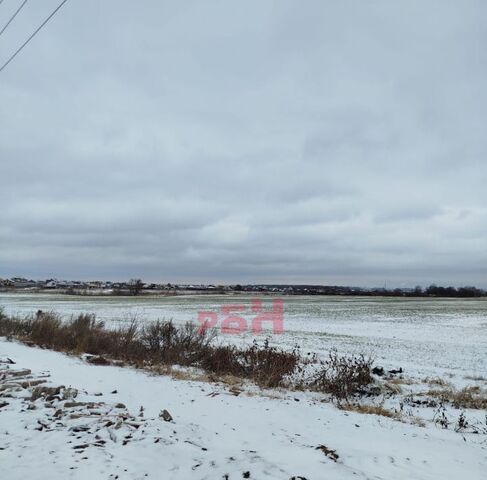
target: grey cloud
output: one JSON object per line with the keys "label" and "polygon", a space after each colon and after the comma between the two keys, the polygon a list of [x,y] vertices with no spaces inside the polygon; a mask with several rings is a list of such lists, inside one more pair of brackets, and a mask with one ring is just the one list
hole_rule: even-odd
{"label": "grey cloud", "polygon": [[[321,1],[171,2],[151,0],[141,3],[90,0],[68,3],[53,21],[0,76],[0,277],[15,275],[75,278],[127,278],[139,275],[149,280],[225,282],[312,282],[362,285],[436,283],[475,283],[487,288],[487,216],[485,208],[487,95],[486,4],[480,0],[461,2],[325,2]],[[4,57],[57,4],[54,0],[28,5],[3,38]],[[0,14],[6,15],[10,7],[3,4]]]}

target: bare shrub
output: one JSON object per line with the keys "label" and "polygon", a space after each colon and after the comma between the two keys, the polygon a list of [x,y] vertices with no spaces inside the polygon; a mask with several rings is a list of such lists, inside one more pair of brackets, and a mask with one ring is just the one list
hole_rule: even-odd
{"label": "bare shrub", "polygon": [[135,362],[138,364],[142,364],[147,358],[147,350],[140,338],[140,327],[137,318],[132,318],[130,322],[125,326],[120,327],[115,331],[114,340],[115,340],[112,349],[111,355],[117,358]]}
{"label": "bare shrub", "polygon": [[175,341],[173,345],[174,352],[179,359],[178,364],[187,365],[198,364],[207,355],[209,350],[213,348],[212,344],[216,335],[214,331],[206,329],[204,331],[200,331],[199,327],[193,323],[189,322],[183,326],[178,328],[175,337]]}
{"label": "bare shrub", "polygon": [[232,375],[242,377],[245,373],[238,359],[238,352],[236,348],[232,346],[217,346],[208,350],[207,354],[201,359],[200,366],[206,371],[218,375]]}
{"label": "bare shrub", "polygon": [[207,357],[213,348],[211,345],[215,337],[214,331],[208,330],[201,331],[195,324],[189,322],[181,327],[177,327],[170,321],[157,321],[146,326],[142,329],[141,340],[148,352],[152,362],[168,364],[179,364],[185,366],[197,364]]}
{"label": "bare shrub", "polygon": [[3,309],[0,309],[0,335],[9,337],[12,336],[20,337],[24,337],[30,334],[32,326],[32,318],[22,318],[10,317],[4,314]]}
{"label": "bare shrub", "polygon": [[158,321],[151,323],[143,328],[141,336],[142,341],[150,353],[156,355],[160,355],[167,347],[173,343],[173,337],[175,336],[176,328],[171,321],[167,322],[163,322],[158,320]]}
{"label": "bare shrub", "polygon": [[236,348],[232,346],[218,346],[208,350],[206,355],[201,360],[200,365],[205,371],[220,375],[231,375],[243,378],[247,378],[264,387],[275,387],[284,384],[286,377],[291,375],[295,372],[300,360],[300,355],[296,350],[291,352],[284,351],[270,346],[267,339],[262,346],[255,341],[252,346],[242,350]]}
{"label": "bare shrub", "polygon": [[81,314],[77,317],[72,319],[64,325],[64,338],[62,344],[57,346],[62,349],[77,351],[80,353],[84,352],[93,354],[98,352],[92,352],[91,344],[94,338],[99,338],[99,336],[103,334],[104,326],[103,322],[97,321],[94,315]]}
{"label": "bare shrub", "polygon": [[249,349],[239,352],[240,361],[245,372],[244,376],[248,376],[261,385],[268,387],[275,387],[281,385],[286,377],[292,375],[296,370],[300,361],[300,354],[296,349],[290,352],[286,351],[270,346],[268,339],[265,339],[263,346],[258,345],[256,341]]}
{"label": "bare shrub", "polygon": [[329,355],[328,359],[322,362],[321,368],[310,381],[310,387],[315,390],[329,394],[338,401],[347,400],[354,395],[364,393],[366,387],[374,381],[371,372],[372,360],[362,355],[349,357],[339,356],[337,352],[333,351]]}
{"label": "bare shrub", "polygon": [[34,342],[41,347],[50,348],[58,343],[62,322],[61,318],[56,314],[52,312],[46,312],[37,316],[33,321],[31,325],[30,340]]}

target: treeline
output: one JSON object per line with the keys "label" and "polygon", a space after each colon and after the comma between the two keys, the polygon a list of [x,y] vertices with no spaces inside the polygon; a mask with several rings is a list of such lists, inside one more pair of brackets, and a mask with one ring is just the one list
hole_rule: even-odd
{"label": "treeline", "polygon": [[409,288],[397,288],[393,289],[381,288],[373,288],[369,289],[365,288],[341,286],[305,285],[249,285],[245,286],[237,285],[231,289],[240,292],[255,292],[280,294],[289,295],[330,295],[353,296],[378,296],[401,297],[431,297],[472,298],[487,297],[487,291],[471,286],[458,287],[448,286],[447,287],[432,285],[426,288],[419,286],[413,289]]}
{"label": "treeline", "polygon": [[434,297],[457,298],[478,298],[487,296],[487,292],[477,288],[468,286],[456,288],[451,286],[446,287],[440,286],[432,285],[426,288],[417,287],[413,290],[405,289],[399,289],[399,288],[391,290],[384,289],[378,290],[374,290],[367,292],[363,292],[362,295],[373,296],[392,296],[415,297]]}
{"label": "treeline", "polygon": [[472,286],[468,286],[456,288],[451,286],[447,287],[432,285],[423,291],[419,288],[413,292],[420,296],[424,295],[428,296],[449,297],[458,297],[462,298],[487,296],[487,292]]}

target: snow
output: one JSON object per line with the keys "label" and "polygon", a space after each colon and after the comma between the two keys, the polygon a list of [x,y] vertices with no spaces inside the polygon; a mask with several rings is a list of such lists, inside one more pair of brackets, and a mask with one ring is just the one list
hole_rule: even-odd
{"label": "snow", "polygon": [[[366,354],[376,358],[377,362],[388,368],[403,367],[406,371],[419,377],[441,375],[451,373],[458,377],[459,382],[465,375],[487,375],[487,299],[433,299],[360,297],[284,296],[284,334],[272,336],[272,343],[291,350],[297,343],[303,353],[312,352],[320,355],[334,347],[344,354]],[[141,322],[159,319],[171,319],[176,323],[197,322],[199,311],[221,312],[222,305],[239,304],[248,307],[244,317],[250,319],[251,300],[259,297],[246,295],[164,296],[122,297],[77,296],[56,294],[38,294],[0,293],[0,304],[9,315],[34,313],[39,309],[46,311],[53,310],[62,314],[65,318],[82,313],[95,313],[97,317],[115,326],[136,316]],[[265,335],[256,336],[251,331],[244,335],[222,335],[222,340],[231,343],[251,343],[254,339],[263,340]],[[269,308],[274,297],[267,296],[263,297],[265,309]]]}
{"label": "snow", "polygon": [[[3,374],[25,368],[32,370],[32,379],[46,375],[50,385],[72,387],[79,390],[76,402],[104,402],[90,412],[82,406],[75,410],[86,416],[71,419],[68,415],[53,419],[54,414],[64,402],[55,399],[52,406],[40,399],[35,402],[36,410],[28,410],[30,391],[24,388],[12,393],[12,397],[3,398],[8,404],[0,409],[0,470],[3,478],[10,480],[30,478],[36,479],[236,479],[241,478],[262,479],[353,479],[415,480],[426,479],[484,479],[487,468],[487,448],[485,435],[463,435],[439,428],[429,421],[424,427],[383,417],[340,410],[319,395],[310,392],[262,391],[244,384],[242,393],[235,396],[227,385],[175,379],[168,376],[158,376],[129,368],[91,365],[77,357],[26,346],[0,338],[0,359],[12,359],[16,364],[0,363]],[[114,407],[121,401],[134,418],[122,422],[120,428],[107,424],[106,419],[114,419],[126,410]],[[318,448],[323,445],[339,454],[336,462]],[[174,419],[167,423],[158,416],[166,408]],[[73,427],[88,427],[87,431],[73,432]],[[91,445],[77,450],[72,447],[85,444]],[[137,429],[127,422],[142,424]],[[123,445],[126,435],[133,437]],[[143,405],[143,417],[138,416]]]}

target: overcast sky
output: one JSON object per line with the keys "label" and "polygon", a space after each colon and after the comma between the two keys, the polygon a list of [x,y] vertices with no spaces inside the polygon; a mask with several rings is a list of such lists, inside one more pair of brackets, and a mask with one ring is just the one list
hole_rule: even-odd
{"label": "overcast sky", "polygon": [[[160,281],[233,283],[260,282],[403,286],[432,283],[487,285],[487,1],[481,0],[326,1],[322,0],[170,1],[70,0],[52,21],[0,75],[0,276],[124,279],[134,277]],[[29,2],[0,39],[1,63],[60,1]],[[5,0],[0,7],[0,25],[4,24],[21,1]]]}

